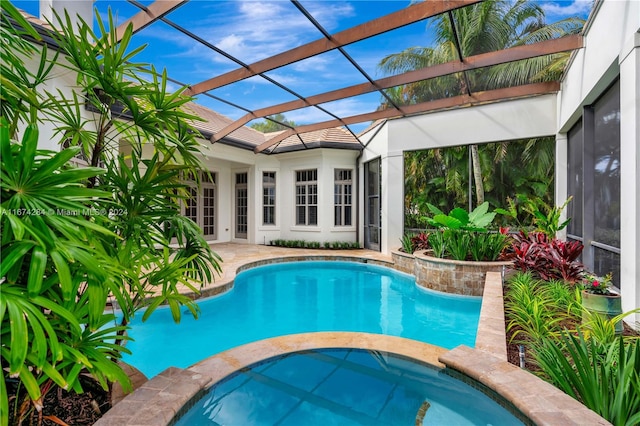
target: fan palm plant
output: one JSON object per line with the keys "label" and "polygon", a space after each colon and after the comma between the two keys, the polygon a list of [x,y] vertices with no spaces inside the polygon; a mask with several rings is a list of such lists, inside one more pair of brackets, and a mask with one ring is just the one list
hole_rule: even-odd
{"label": "fan palm plant", "polygon": [[[413,47],[386,57],[379,63],[379,68],[386,73],[405,72],[451,61],[460,60],[458,46],[463,57],[532,43],[581,32],[584,20],[576,18],[570,18],[551,24],[545,24],[543,10],[539,4],[524,0],[511,1],[497,0],[479,3],[436,16],[429,24],[434,32],[434,47]],[[502,87],[544,81],[558,80],[568,57],[568,53],[559,53],[473,71],[452,74],[406,85],[401,88],[393,88],[387,93],[397,104],[411,104],[464,94],[470,91],[490,90]],[[483,171],[481,165],[481,153],[477,145],[471,145],[471,153],[477,205],[484,203]]]}
{"label": "fan palm plant", "polygon": [[[58,18],[48,36],[54,39],[57,53],[37,43],[42,38],[9,2],[2,2],[0,81],[0,138],[2,158],[1,238],[0,355],[4,374],[0,383],[0,425],[8,424],[9,413],[5,380],[19,380],[41,422],[43,394],[54,384],[81,393],[80,371],[87,371],[105,387],[114,380],[128,386],[128,378],[116,362],[125,348],[114,343],[123,338],[126,321],[138,310],[146,307],[145,318],[160,304],[167,303],[178,322],[184,304],[196,315],[197,304],[179,292],[181,285],[196,291],[220,270],[219,257],[211,250],[197,225],[180,215],[180,201],[189,195],[181,176],[201,169],[192,122],[198,118],[181,109],[191,99],[167,90],[167,76],[133,61],[140,48],[131,48],[131,26],[118,38],[111,15],[106,24],[98,18],[98,34],[85,22],[74,28],[68,16]],[[76,92],[49,91],[42,85],[63,70],[76,77]],[[38,128],[43,121],[52,125],[54,141],[68,148],[53,152],[40,151]],[[121,307],[124,323],[118,325],[113,314],[104,310],[110,297]],[[80,168],[70,165],[80,154],[89,166]],[[24,35],[36,41],[26,43]]]}

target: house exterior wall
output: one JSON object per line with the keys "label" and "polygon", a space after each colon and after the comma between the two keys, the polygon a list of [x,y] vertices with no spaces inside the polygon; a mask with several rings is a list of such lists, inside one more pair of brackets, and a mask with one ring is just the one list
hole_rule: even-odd
{"label": "house exterior wall", "polygon": [[[559,96],[558,113],[558,137],[566,141],[566,133],[582,115],[583,107],[592,104],[618,77],[620,82],[620,187],[622,196],[620,200],[620,288],[622,295],[622,308],[625,312],[640,306],[640,152],[638,148],[640,141],[640,33],[640,2],[605,0],[597,5],[599,9],[585,35],[585,47],[577,52],[566,73]],[[557,159],[556,180],[562,182],[567,180],[567,163],[560,155]],[[556,201],[560,203],[566,196],[566,186],[556,193]],[[640,314],[626,318],[631,323],[640,321]]]}
{"label": "house exterior wall", "polygon": [[[280,198],[277,203],[283,220],[281,232],[281,238],[323,242],[330,241],[356,241],[356,205],[354,196],[353,217],[352,227],[334,227],[334,169],[353,169],[353,187],[355,188],[356,180],[355,159],[358,153],[354,151],[321,149],[292,153],[281,154],[277,156],[281,166],[281,173]],[[315,168],[318,170],[318,226],[301,226],[295,225],[295,171]]]}
{"label": "house exterior wall", "polygon": [[[217,234],[216,242],[233,242],[257,244],[268,244],[275,239],[301,240],[322,242],[347,241],[357,241],[357,207],[355,194],[353,200],[353,218],[351,227],[334,226],[334,169],[353,169],[353,183],[354,195],[357,180],[356,176],[356,159],[358,152],[350,150],[320,149],[271,155],[258,154],[219,143],[212,145],[205,141],[201,141],[203,147],[202,151],[203,165],[207,170],[217,173],[218,179]],[[301,226],[295,224],[295,176],[297,170],[318,169],[318,224],[314,226]],[[246,239],[235,239],[235,175],[244,172],[248,173],[249,227]],[[262,177],[264,172],[276,172],[276,225],[263,225]]]}

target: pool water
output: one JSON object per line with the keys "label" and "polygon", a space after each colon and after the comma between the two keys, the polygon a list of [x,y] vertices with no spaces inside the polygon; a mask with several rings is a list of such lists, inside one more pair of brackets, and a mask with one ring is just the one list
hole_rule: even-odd
{"label": "pool water", "polygon": [[227,425],[303,425],[307,426],[322,425],[457,425],[523,425],[520,420],[480,391],[430,366],[384,352],[347,349],[324,349],[299,352],[273,358],[241,370],[213,386],[176,424],[182,426]]}
{"label": "pool water", "polygon": [[414,277],[383,267],[353,262],[310,261],[273,264],[250,269],[238,274],[232,290],[222,295],[199,301],[202,312],[197,321],[186,310],[180,324],[175,324],[168,308],[160,308],[143,324],[140,319],[142,315],[138,314],[130,325],[129,335],[136,340],[126,343],[133,355],[125,355],[123,360],[137,368],[148,377],[154,376],[171,366],[185,368],[210,356],[240,345],[267,338],[290,334],[321,331],[348,331],[384,334],[405,337],[450,349],[461,344],[474,347],[481,303],[481,297],[451,295],[425,290],[416,286]]}

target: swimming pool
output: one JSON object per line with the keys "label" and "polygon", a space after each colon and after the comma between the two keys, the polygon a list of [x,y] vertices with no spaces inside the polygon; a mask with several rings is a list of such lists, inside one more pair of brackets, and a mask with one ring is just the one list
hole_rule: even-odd
{"label": "swimming pool", "polygon": [[177,426],[234,425],[431,425],[523,425],[519,419],[477,389],[431,366],[386,352],[354,349],[321,349],[297,352],[279,356],[252,365],[213,385],[177,422]]}
{"label": "swimming pool", "polygon": [[203,311],[197,321],[185,312],[181,324],[174,324],[168,308],[159,308],[145,324],[140,321],[141,315],[137,315],[130,325],[129,335],[136,340],[126,343],[133,355],[125,355],[123,360],[137,368],[149,378],[171,366],[185,368],[203,359],[236,346],[271,337],[315,331],[354,331],[401,336],[450,349],[461,344],[474,347],[481,303],[480,297],[448,295],[419,288],[412,276],[379,266],[353,262],[325,261],[307,261],[273,264],[250,269],[237,274],[233,289],[225,294],[197,302]]}

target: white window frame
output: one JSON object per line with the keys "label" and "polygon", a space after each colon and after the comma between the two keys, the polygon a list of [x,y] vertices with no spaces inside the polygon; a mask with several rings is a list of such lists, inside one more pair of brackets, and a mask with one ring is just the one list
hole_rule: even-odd
{"label": "white window frame", "polygon": [[339,227],[353,227],[353,169],[334,169],[334,226]]}
{"label": "white window frame", "polygon": [[234,196],[235,213],[234,218],[235,223],[234,228],[234,239],[246,240],[248,238],[249,222],[249,189],[248,184],[249,176],[248,172],[237,172],[234,179],[235,183]]}
{"label": "white window frame", "polygon": [[[262,202],[263,206],[262,211],[262,222],[263,226],[276,226],[276,214],[277,192],[276,185],[277,181],[277,172],[273,171],[263,171],[262,176]],[[272,178],[272,181],[267,181],[266,178]]]}
{"label": "white window frame", "polygon": [[[295,170],[295,209],[294,213],[296,226],[318,226],[318,169]],[[302,212],[304,215],[304,220],[300,221]]]}

